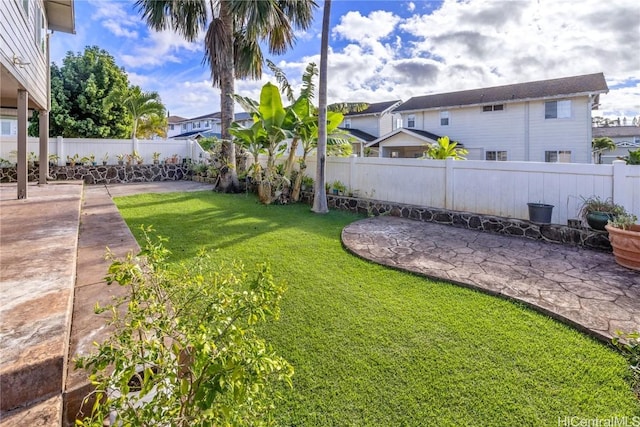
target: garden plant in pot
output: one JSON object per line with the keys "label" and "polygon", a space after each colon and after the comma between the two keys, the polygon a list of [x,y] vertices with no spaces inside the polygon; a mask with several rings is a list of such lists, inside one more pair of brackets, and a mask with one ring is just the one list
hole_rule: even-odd
{"label": "garden plant in pot", "polygon": [[605,227],[608,232],[615,259],[618,264],[631,269],[640,271],[640,224],[637,224],[637,217],[632,214],[620,214],[613,220],[608,223]]}
{"label": "garden plant in pot", "polygon": [[617,216],[626,214],[624,207],[616,204],[610,198],[603,200],[597,196],[593,196],[588,198],[583,198],[583,202],[580,211],[579,216],[585,220],[592,229],[604,231],[606,226],[609,221],[614,220]]}

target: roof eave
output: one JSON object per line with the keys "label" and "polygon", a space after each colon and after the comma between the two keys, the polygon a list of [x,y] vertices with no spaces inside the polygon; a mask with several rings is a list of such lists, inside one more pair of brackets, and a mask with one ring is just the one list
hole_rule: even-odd
{"label": "roof eave", "polygon": [[75,21],[74,0],[45,0],[44,4],[47,16],[48,28],[53,31],[65,32],[66,33],[75,34]]}

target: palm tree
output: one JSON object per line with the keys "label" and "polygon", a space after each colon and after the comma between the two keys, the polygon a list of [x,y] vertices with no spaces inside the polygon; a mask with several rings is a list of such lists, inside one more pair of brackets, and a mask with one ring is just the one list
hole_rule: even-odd
{"label": "palm tree", "polygon": [[135,86],[130,89],[128,95],[121,100],[121,102],[129,113],[133,122],[131,138],[137,138],[138,124],[141,119],[148,119],[149,117],[154,115],[163,118],[165,114],[165,108],[161,101],[158,92],[142,92],[141,87]]}
{"label": "palm tree", "polygon": [[234,114],[234,102],[233,98],[235,78],[261,78],[263,57],[259,42],[266,42],[270,53],[281,54],[294,44],[295,38],[294,32],[295,28],[306,29],[310,26],[313,16],[313,9],[317,6],[314,0],[193,0],[189,1],[167,0],[137,0],[135,4],[142,16],[150,27],[156,30],[173,29],[189,41],[194,41],[200,32],[206,28],[204,62],[210,66],[213,85],[221,90],[221,136],[223,140],[223,155],[227,160],[229,167],[221,180],[221,190],[226,191],[238,191],[239,185],[235,165],[235,147],[231,140],[229,130]]}
{"label": "palm tree", "polygon": [[608,137],[598,137],[592,139],[592,152],[595,162],[596,163],[601,164],[601,157],[603,152],[608,150],[611,151],[615,150],[617,147],[613,140]]}
{"label": "palm tree", "polygon": [[317,161],[316,176],[314,192],[314,199],[312,211],[316,213],[328,213],[328,206],[325,188],[325,172],[327,137],[327,125],[326,121],[327,113],[327,71],[328,41],[330,22],[330,18],[331,0],[325,0],[323,15],[319,80],[318,130]]}

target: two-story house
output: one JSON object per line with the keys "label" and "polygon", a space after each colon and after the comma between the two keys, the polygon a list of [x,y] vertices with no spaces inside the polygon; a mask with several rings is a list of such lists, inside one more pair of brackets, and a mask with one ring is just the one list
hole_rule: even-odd
{"label": "two-story house", "polygon": [[[15,132],[17,139],[17,195],[19,199],[27,198],[27,135],[29,111],[37,110],[39,114],[40,144],[39,150],[40,156],[40,183],[45,185],[48,172],[48,142],[50,98],[50,85],[49,30],[71,33],[75,33],[74,0],[21,0],[19,1],[0,1],[0,87],[0,102],[3,117],[2,134]],[[16,117],[14,130],[10,120],[6,117]]]}
{"label": "two-story house", "polygon": [[396,129],[400,116],[395,114],[392,110],[401,104],[400,100],[389,101],[369,104],[365,110],[357,112],[352,112],[345,114],[343,121],[339,127],[348,132],[351,136],[353,141],[352,146],[353,153],[361,157],[365,155],[365,146],[379,137],[389,133]]}
{"label": "two-story house", "polygon": [[626,156],[630,150],[635,150],[640,149],[640,126],[613,126],[609,127],[593,127],[593,138],[604,137],[609,137],[616,145],[616,149],[612,151],[606,151],[601,154],[601,162],[604,164],[610,164],[619,157]]}
{"label": "two-story house", "polygon": [[171,138],[181,133],[181,123],[189,119],[180,116],[172,115],[168,115],[167,120],[167,128],[166,137]]}
{"label": "two-story house", "polygon": [[[221,112],[212,113],[188,119],[184,119],[176,124],[176,129],[180,131],[169,138],[176,139],[198,139],[204,137],[221,137]],[[235,113],[234,120],[239,122],[245,126],[249,126],[254,122],[250,114],[242,112],[243,113]]]}
{"label": "two-story house", "polygon": [[379,155],[383,157],[418,157],[422,155],[426,143],[433,143],[441,136],[446,136],[462,144],[469,152],[467,159],[480,160],[590,163],[592,134],[591,113],[598,106],[600,94],[609,92],[603,73],[593,74],[493,87],[413,97],[396,108],[394,112],[401,115],[403,127],[370,142],[367,147],[379,147]]}

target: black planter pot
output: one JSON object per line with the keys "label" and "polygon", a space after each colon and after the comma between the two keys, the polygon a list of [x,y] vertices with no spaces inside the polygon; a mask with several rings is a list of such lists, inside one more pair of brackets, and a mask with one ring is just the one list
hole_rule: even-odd
{"label": "black planter pot", "polygon": [[541,203],[528,203],[529,217],[531,222],[546,224],[550,224],[551,222],[552,212],[554,205],[545,204]]}
{"label": "black planter pot", "polygon": [[608,212],[589,212],[586,216],[587,222],[591,228],[596,230],[605,231],[605,227],[609,220],[614,220],[614,215]]}

